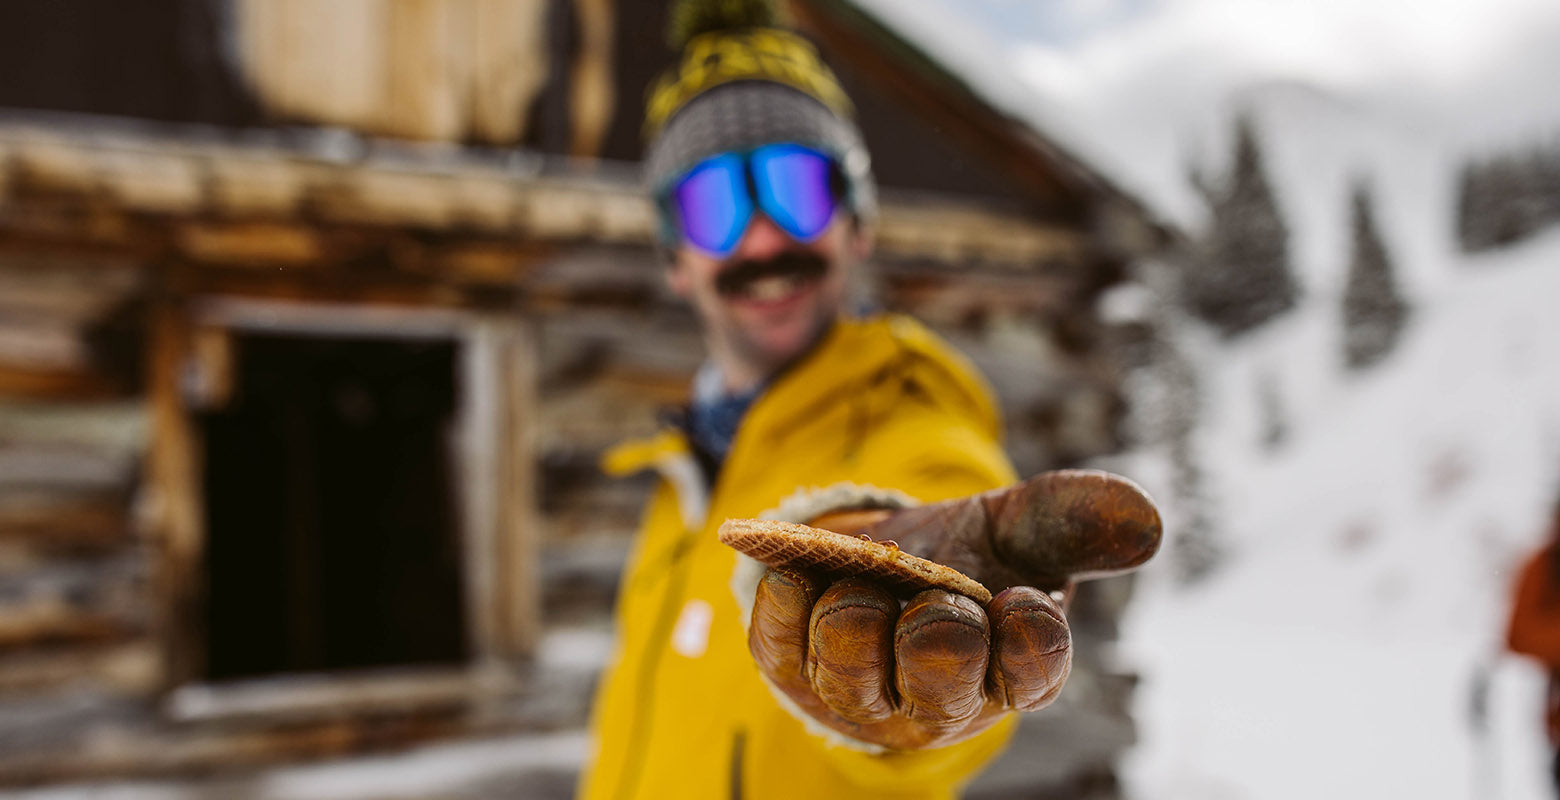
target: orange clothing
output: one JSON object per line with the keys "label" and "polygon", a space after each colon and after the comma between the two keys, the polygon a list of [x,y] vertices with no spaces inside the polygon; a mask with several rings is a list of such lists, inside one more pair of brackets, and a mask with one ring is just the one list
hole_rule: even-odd
{"label": "orange clothing", "polygon": [[1550,742],[1560,747],[1560,584],[1556,575],[1556,534],[1560,534],[1559,524],[1550,537],[1550,543],[1529,557],[1520,569],[1507,630],[1507,646],[1512,652],[1536,659],[1550,671],[1550,682],[1546,705],[1546,720]]}
{"label": "orange clothing", "polygon": [[1535,658],[1551,669],[1560,668],[1560,586],[1554,574],[1555,544],[1551,543],[1530,556],[1520,570],[1507,633],[1507,643],[1510,651]]}

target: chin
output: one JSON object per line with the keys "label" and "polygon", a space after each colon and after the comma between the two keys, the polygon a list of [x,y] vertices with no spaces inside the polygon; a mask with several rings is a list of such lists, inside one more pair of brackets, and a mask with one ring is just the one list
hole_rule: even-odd
{"label": "chin", "polygon": [[811,350],[825,330],[829,327],[832,317],[820,316],[775,329],[754,333],[749,339],[753,351],[774,369],[788,364]]}

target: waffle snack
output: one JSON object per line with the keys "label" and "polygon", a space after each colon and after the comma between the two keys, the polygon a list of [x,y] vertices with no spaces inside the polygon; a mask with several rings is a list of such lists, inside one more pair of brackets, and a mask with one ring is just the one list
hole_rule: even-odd
{"label": "waffle snack", "polygon": [[876,581],[906,596],[925,589],[938,588],[970,597],[984,606],[992,600],[992,593],[980,583],[955,569],[903,552],[891,541],[874,541],[864,535],[853,536],[793,523],[752,519],[727,519],[717,532],[721,542],[770,567],[812,573],[834,581],[849,577],[861,577]]}

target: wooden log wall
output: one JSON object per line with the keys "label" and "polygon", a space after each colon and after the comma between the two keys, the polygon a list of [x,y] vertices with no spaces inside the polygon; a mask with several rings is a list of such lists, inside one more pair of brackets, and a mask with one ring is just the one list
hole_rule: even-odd
{"label": "wooden log wall", "polygon": [[[498,656],[522,654],[557,626],[604,629],[620,566],[651,482],[606,480],[595,467],[605,447],[656,429],[660,410],[681,402],[703,352],[695,318],[665,288],[648,208],[631,181],[397,153],[344,162],[310,152],[0,127],[0,784],[78,777],[177,772],[331,755],[434,738],[582,724],[590,675],[575,667],[567,681],[508,665],[494,682],[447,675],[311,688],[255,687],[247,694],[168,685],[200,674],[193,613],[158,616],[187,602],[189,587],[172,581],[198,556],[199,520],[178,517],[148,485],[188,485],[194,465],[150,430],[178,433],[182,405],[220,400],[230,343],[182,297],[346,304],[377,320],[405,319],[405,306],[483,320],[524,319],[528,345],[494,334],[492,386],[505,386],[514,445],[491,464],[503,487],[483,509],[517,519],[539,509],[540,526],[514,528],[541,538],[542,562],[526,564],[517,554],[538,544],[520,537],[497,544],[487,589],[499,602],[482,624]],[[1094,307],[1100,291],[1120,276],[1084,230],[1007,216],[964,202],[887,194],[867,292],[884,307],[919,315],[972,357],[995,386],[1007,415],[1010,445],[1022,472],[1066,464],[1114,447],[1119,381]],[[124,354],[172,354],[143,363]],[[384,707],[386,692],[409,701]]]}
{"label": "wooden log wall", "polygon": [[46,741],[70,728],[73,718],[121,713],[158,689],[163,664],[154,631],[157,607],[149,589],[155,564],[152,549],[139,537],[140,479],[149,418],[139,399],[138,320],[145,271],[123,259],[0,252],[0,743]]}

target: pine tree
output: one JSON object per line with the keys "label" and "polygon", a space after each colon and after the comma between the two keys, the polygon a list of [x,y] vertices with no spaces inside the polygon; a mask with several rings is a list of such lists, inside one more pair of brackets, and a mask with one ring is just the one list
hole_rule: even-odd
{"label": "pine tree", "polygon": [[1362,369],[1377,363],[1393,349],[1407,320],[1409,307],[1401,295],[1394,277],[1394,271],[1376,224],[1369,190],[1361,184],[1353,193],[1353,252],[1342,302],[1345,362],[1350,369]]}
{"label": "pine tree", "polygon": [[1508,153],[1466,165],[1461,170],[1458,209],[1458,231],[1464,252],[1475,252],[1506,246],[1536,233],[1549,226],[1560,222],[1560,145],[1553,144],[1523,153]]}
{"label": "pine tree", "polygon": [[1255,127],[1247,116],[1237,120],[1236,145],[1232,168],[1223,186],[1213,187],[1199,176],[1194,177],[1212,212],[1213,226],[1198,248],[1199,256],[1184,274],[1183,294],[1191,311],[1230,339],[1259,326],[1294,306],[1299,292],[1288,261],[1288,232],[1267,177]]}
{"label": "pine tree", "polygon": [[1260,427],[1260,444],[1264,450],[1271,452],[1283,446],[1289,437],[1289,425],[1284,400],[1277,377],[1271,373],[1264,373],[1258,379],[1256,387],[1256,396]]}

